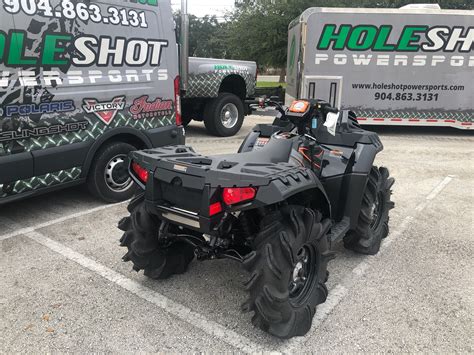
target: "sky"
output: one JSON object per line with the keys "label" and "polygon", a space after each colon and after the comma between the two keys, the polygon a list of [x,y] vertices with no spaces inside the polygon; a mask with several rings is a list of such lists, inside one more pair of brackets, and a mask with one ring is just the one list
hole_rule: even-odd
{"label": "sky", "polygon": [[[235,0],[188,0],[188,12],[199,17],[202,17],[206,15],[211,15],[222,16],[227,10],[231,10],[234,6]],[[171,0],[174,9],[179,9],[181,5],[181,0]]]}

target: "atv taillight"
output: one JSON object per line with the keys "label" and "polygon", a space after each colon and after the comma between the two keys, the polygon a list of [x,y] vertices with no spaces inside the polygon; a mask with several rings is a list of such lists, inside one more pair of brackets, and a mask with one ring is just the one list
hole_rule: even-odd
{"label": "atv taillight", "polygon": [[146,184],[148,180],[149,174],[147,170],[142,167],[137,163],[136,162],[132,162],[131,168],[132,166],[132,171],[136,174],[137,178],[143,183]]}
{"label": "atv taillight", "polygon": [[213,216],[222,212],[222,206],[220,202],[218,202],[211,204],[209,207],[209,216]]}
{"label": "atv taillight", "polygon": [[250,187],[245,187],[243,188],[224,188],[222,194],[223,200],[226,205],[232,205],[251,200],[255,198],[256,194],[256,188]]}

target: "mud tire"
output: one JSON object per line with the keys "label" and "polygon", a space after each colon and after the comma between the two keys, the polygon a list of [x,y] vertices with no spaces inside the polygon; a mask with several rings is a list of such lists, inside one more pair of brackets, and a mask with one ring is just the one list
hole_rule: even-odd
{"label": "mud tire", "polygon": [[146,211],[143,193],[132,200],[127,208],[131,215],[125,218],[120,221],[118,226],[124,233],[120,241],[121,247],[126,247],[128,251],[123,258],[124,262],[132,261],[134,271],[144,270],[145,276],[154,279],[166,279],[173,275],[184,273],[190,263],[194,258],[194,248],[190,245],[184,242],[177,242],[165,248],[161,247],[158,238],[158,234],[161,221],[155,216]]}
{"label": "mud tire", "polygon": [[[349,249],[361,254],[374,255],[378,253],[383,239],[387,238],[389,231],[389,211],[394,208],[394,202],[391,201],[392,187],[395,181],[394,179],[390,177],[388,169],[384,168],[372,167],[364,194],[357,227],[348,233],[344,239],[344,246]],[[373,215],[376,209],[377,215]],[[377,221],[373,220],[377,217]]]}
{"label": "mud tire", "polygon": [[[325,283],[327,279],[327,265],[329,260],[333,258],[333,254],[329,250],[327,234],[331,224],[327,218],[323,220],[320,212],[300,206],[287,206],[282,208],[277,212],[268,215],[261,221],[260,230],[255,239],[252,252],[245,257],[243,266],[250,274],[250,278],[244,285],[249,294],[249,299],[241,306],[244,312],[255,312],[251,322],[257,327],[277,337],[285,339],[306,334],[310,330],[317,305],[325,302],[328,293]],[[308,277],[300,297],[294,299],[290,294],[290,285],[293,280],[295,264],[299,257],[299,252],[308,248],[311,252],[313,257],[310,262]]]}

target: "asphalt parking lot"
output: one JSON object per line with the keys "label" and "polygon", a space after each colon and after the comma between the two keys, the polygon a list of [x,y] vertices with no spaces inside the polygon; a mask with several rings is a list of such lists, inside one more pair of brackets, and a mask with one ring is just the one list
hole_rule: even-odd
{"label": "asphalt parking lot", "polygon": [[[377,157],[377,164],[387,166],[396,180],[393,198],[397,207],[391,212],[390,233],[379,255],[371,257],[357,255],[338,246],[338,257],[329,264],[328,301],[318,308],[313,328],[307,336],[286,341],[277,340],[254,328],[250,322],[251,315],[240,313],[240,304],[246,299],[242,284],[247,276],[234,261],[192,262],[188,272],[165,281],[151,281],[131,270],[131,265],[120,260],[125,251],[117,245],[122,233],[116,228],[118,220],[127,215],[126,204],[104,206],[79,187],[0,207],[1,329],[0,350],[5,353],[22,352],[221,352],[225,351],[254,352],[274,351],[288,353],[310,352],[474,352],[474,261],[474,135],[470,132],[441,129],[379,128],[385,150]],[[243,137],[256,121],[267,122],[272,118],[251,116],[237,137],[225,139],[208,137],[202,125],[194,123],[188,128],[188,143],[204,154],[230,153],[236,151]]]}

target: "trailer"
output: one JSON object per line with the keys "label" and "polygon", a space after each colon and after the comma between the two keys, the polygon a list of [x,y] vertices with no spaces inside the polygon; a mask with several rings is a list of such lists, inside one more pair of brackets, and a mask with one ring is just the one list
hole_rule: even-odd
{"label": "trailer", "polygon": [[286,104],[297,98],[323,98],[338,108],[354,110],[361,124],[420,126],[446,126],[464,129],[474,129],[474,11],[464,10],[445,10],[431,7],[419,8],[415,5],[398,9],[336,8],[310,8],[289,25]]}

